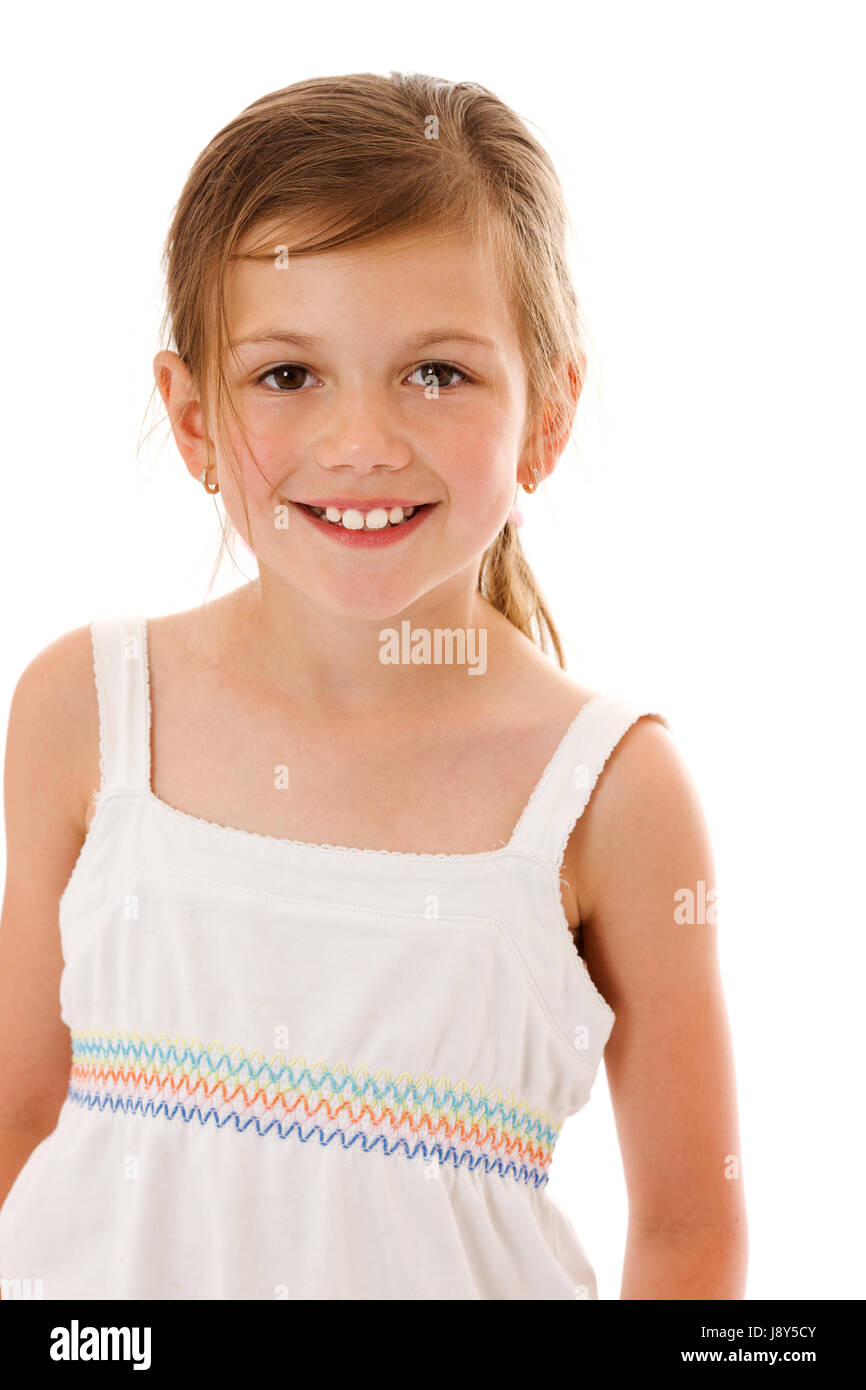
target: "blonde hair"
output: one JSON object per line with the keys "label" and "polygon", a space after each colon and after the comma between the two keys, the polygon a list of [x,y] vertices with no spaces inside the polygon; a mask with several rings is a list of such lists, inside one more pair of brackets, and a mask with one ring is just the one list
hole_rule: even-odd
{"label": "blonde hair", "polygon": [[[388,76],[366,73],[306,79],[257,99],[217,133],[195,161],[175,207],[163,254],[167,302],[160,332],[170,327],[176,349],[196,383],[205,417],[220,423],[224,396],[243,432],[222,368],[228,337],[224,294],[227,268],[237,259],[274,260],[273,245],[239,256],[236,247],[253,230],[282,218],[315,227],[321,237],[291,248],[291,255],[315,253],[395,235],[422,232],[487,234],[509,296],[527,374],[527,407],[521,444],[535,467],[538,429],[566,439],[586,376],[590,340],[567,266],[567,235],[571,227],[559,179],[547,153],[515,112],[482,85],[392,71]],[[516,527],[509,519],[480,559],[477,589],[517,628],[546,651],[551,642],[560,666],[566,666],[559,634],[521,546]],[[210,588],[228,544],[225,529]],[[206,429],[208,461],[212,460],[210,435]],[[211,413],[211,381],[217,386]]]}

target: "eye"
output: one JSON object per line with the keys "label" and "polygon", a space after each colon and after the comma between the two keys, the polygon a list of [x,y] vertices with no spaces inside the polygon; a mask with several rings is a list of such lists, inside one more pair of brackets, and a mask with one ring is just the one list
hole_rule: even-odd
{"label": "eye", "polygon": [[[276,385],[271,388],[272,393],[292,394],[297,393],[304,384],[304,377],[313,375],[308,368],[296,363],[281,363],[258,376],[255,384],[261,384],[274,377]],[[422,384],[425,388],[434,383],[441,389],[454,389],[455,382],[442,382],[436,373],[443,371],[459,377],[464,384],[472,380],[464,371],[453,364],[437,360],[429,360],[417,365],[410,374],[422,373]]]}
{"label": "eye", "polygon": [[439,386],[446,385],[449,389],[453,387],[453,383],[443,383],[438,381],[433,369],[443,369],[447,372],[457,374],[466,384],[471,380],[467,374],[453,364],[436,360],[429,360],[417,365],[409,375],[413,376],[417,372],[423,372],[423,384],[425,388],[434,382]]}
{"label": "eye", "polygon": [[[256,384],[260,384],[270,377],[275,377],[280,384],[276,387],[276,392],[285,394],[296,393],[299,387],[303,385],[303,378],[307,375],[312,375],[307,367],[294,363],[280,363],[277,367],[270,369],[256,378]],[[300,376],[300,381],[296,380]]]}

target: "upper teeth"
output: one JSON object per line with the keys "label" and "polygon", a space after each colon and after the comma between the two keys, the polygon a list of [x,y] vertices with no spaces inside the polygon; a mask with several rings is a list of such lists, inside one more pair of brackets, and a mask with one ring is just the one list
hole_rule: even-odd
{"label": "upper teeth", "polygon": [[325,508],[313,506],[310,508],[318,515],[335,524],[341,524],[344,528],[353,530],[368,529],[381,529],[389,524],[396,525],[410,518],[415,513],[416,507],[395,507],[390,509],[380,508],[373,509],[365,513],[358,509],[350,508],[342,511],[338,508],[331,506]]}

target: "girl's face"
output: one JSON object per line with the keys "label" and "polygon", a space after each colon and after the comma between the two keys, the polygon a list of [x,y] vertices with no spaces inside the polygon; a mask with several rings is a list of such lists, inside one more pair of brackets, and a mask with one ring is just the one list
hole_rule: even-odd
{"label": "girl's face", "polygon": [[[233,524],[257,556],[262,582],[285,585],[338,615],[379,620],[433,601],[447,601],[475,590],[479,558],[503,525],[513,505],[526,403],[526,374],[517,338],[490,253],[457,237],[418,237],[312,255],[283,258],[277,250],[282,238],[275,229],[273,261],[235,262],[226,285],[230,348],[223,368],[252,449],[248,450],[229,410],[223,424],[243,482],[250,522],[248,531],[236,478],[217,445],[218,475],[224,505]],[[416,506],[422,511],[404,528],[352,531],[312,517],[303,504],[352,508],[360,512]],[[529,480],[524,459],[520,479]]]}

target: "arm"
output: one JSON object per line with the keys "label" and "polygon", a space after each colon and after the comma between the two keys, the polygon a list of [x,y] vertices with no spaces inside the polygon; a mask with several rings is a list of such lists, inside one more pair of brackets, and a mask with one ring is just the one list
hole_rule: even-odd
{"label": "arm", "polygon": [[87,797],[82,778],[82,753],[95,754],[98,784],[98,719],[88,627],[67,634],[40,653],[23,672],[14,691],[9,714],[4,777],[7,870],[0,929],[0,1205],[31,1152],[53,1130],[67,1090],[71,1061],[69,1031],[60,1018],[59,983],[63,964],[58,925],[58,902],[83,842]]}
{"label": "arm", "polygon": [[716,926],[709,920],[683,924],[674,918],[684,888],[696,895],[702,879],[708,895],[715,886],[715,870],[708,832],[697,792],[670,734],[658,722],[642,719],[627,732],[609,760],[581,820],[585,821],[566,862],[570,879],[576,884],[586,963],[592,978],[618,1016],[604,1055],[628,1193],[629,1219],[621,1299],[741,1299],[744,1295],[748,1248],[732,1048],[718,964]]}

